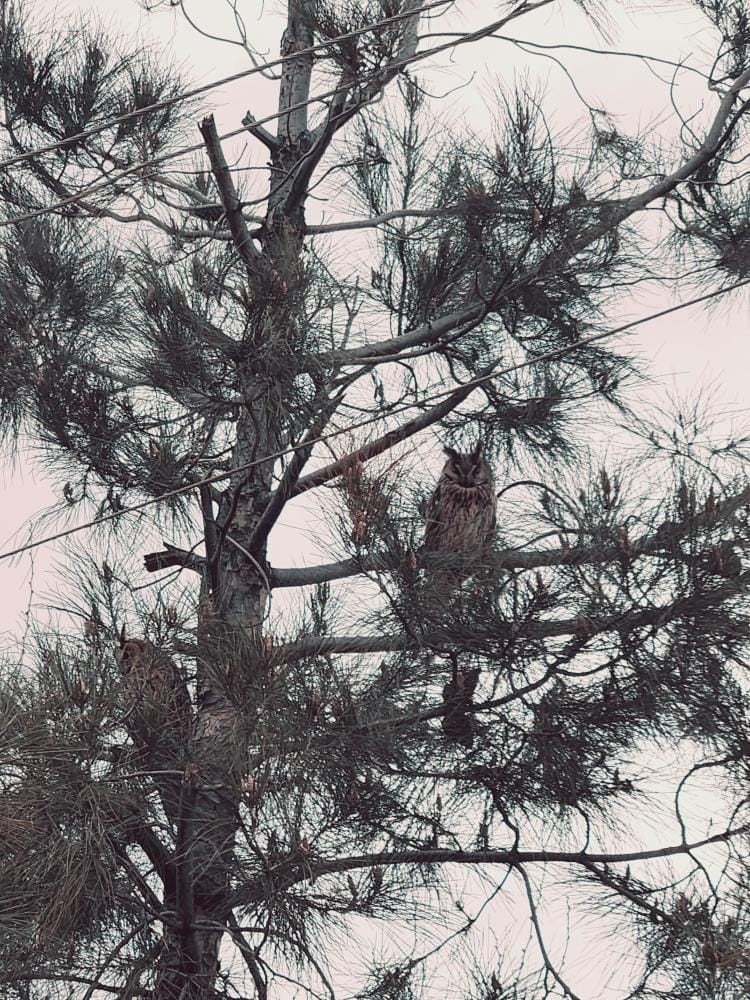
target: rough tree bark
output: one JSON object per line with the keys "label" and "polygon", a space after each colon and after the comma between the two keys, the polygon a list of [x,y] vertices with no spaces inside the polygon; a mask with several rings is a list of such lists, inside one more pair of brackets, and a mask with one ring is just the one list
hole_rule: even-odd
{"label": "rough tree bark", "polygon": [[[259,676],[267,666],[261,631],[270,596],[265,549],[275,507],[271,495],[273,460],[258,461],[289,443],[277,434],[266,381],[257,377],[251,352],[238,367],[241,407],[231,459],[232,474],[221,496],[216,514],[216,552],[207,545],[207,563],[216,567],[214,587],[207,569],[197,635],[198,708],[184,789],[178,848],[175,858],[179,931],[169,933],[154,1000],[205,1000],[213,994],[222,935],[231,915],[230,876],[241,780],[246,765],[247,749],[241,707],[243,692],[259,686]],[[292,288],[300,273],[308,180],[336,131],[395,76],[399,69],[389,69],[364,87],[343,79],[325,120],[312,134],[308,127],[308,103],[313,64],[313,34],[304,0],[290,0],[280,55],[290,58],[281,67],[277,134],[273,136],[251,124],[247,127],[269,147],[271,159],[267,212],[259,230],[260,251],[251,240],[212,118],[202,122],[201,130],[232,238],[248,269],[249,296],[278,295],[276,302],[249,302],[255,338],[274,337],[273,322],[286,325],[280,336],[288,338],[295,325],[295,297]],[[396,62],[408,61],[416,51],[418,13],[397,26],[401,39]],[[277,490],[292,492],[310,448],[291,467],[293,474]],[[323,387],[318,410],[326,416],[335,405],[333,387]],[[403,9],[418,11],[422,4],[409,2]]]}

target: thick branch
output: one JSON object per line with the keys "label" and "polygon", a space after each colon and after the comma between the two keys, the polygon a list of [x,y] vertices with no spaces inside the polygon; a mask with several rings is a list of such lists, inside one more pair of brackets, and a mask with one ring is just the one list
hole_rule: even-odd
{"label": "thick branch", "polygon": [[[614,547],[582,547],[524,551],[514,548],[483,554],[482,567],[497,572],[504,570],[525,570],[558,565],[579,565],[609,562],[618,556]],[[381,553],[367,556],[355,557],[337,562],[307,567],[276,568],[272,570],[270,580],[273,587],[283,588],[314,585],[372,572],[386,572],[398,568],[398,557],[391,554]],[[439,563],[441,558],[440,554],[424,553],[419,563],[427,570]],[[631,545],[631,553],[636,551]]]}
{"label": "thick branch", "polygon": [[313,62],[313,55],[310,49],[313,41],[312,32],[303,15],[304,5],[298,0],[289,0],[287,26],[282,38],[281,53],[285,60],[281,73],[278,108],[278,134],[279,144],[287,143],[294,145],[307,130],[308,102]]}
{"label": "thick branch", "polygon": [[382,93],[387,84],[399,73],[403,65],[414,57],[418,41],[417,30],[420,10],[424,0],[407,0],[403,4],[403,12],[414,10],[414,17],[408,17],[400,27],[401,37],[396,59],[391,62],[368,83],[353,86],[349,92],[341,87],[342,92],[332,99],[326,118],[313,132],[311,147],[300,161],[295,169],[292,181],[284,203],[284,215],[290,215],[304,201],[312,174],[327,150],[335,134],[365,106]]}
{"label": "thick branch", "polygon": [[196,909],[194,895],[194,877],[192,852],[193,830],[193,809],[195,802],[195,788],[191,782],[183,782],[181,789],[175,848],[176,889],[175,908],[177,919],[177,931],[185,956],[194,967],[198,967],[200,950],[196,939],[195,928]]}
{"label": "thick branch", "polygon": [[[617,550],[613,547],[596,547],[579,546],[572,548],[561,548],[525,551],[513,548],[483,555],[482,566],[497,572],[504,570],[525,570],[560,565],[600,564],[617,559]],[[272,586],[281,588],[313,585],[373,572],[386,572],[398,567],[398,556],[382,553],[368,556],[355,557],[337,562],[308,567],[273,569],[270,578]],[[419,563],[427,570],[441,561],[440,554],[424,553]],[[644,554],[633,545],[630,550],[633,555]]]}
{"label": "thick branch", "polygon": [[[677,619],[694,616],[738,594],[750,580],[750,573],[746,573],[704,594],[680,598],[668,604],[649,608],[633,609],[624,613],[527,623],[518,632],[512,622],[498,622],[494,629],[476,636],[481,641],[496,639],[525,637],[539,639],[567,636],[594,636],[614,630],[621,632],[647,626],[661,627]],[[449,632],[424,632],[420,637],[402,634],[365,636],[359,635],[325,636],[308,636],[281,646],[274,653],[275,660],[286,663],[310,657],[349,653],[362,654],[451,647],[455,645],[455,636]],[[464,641],[470,643],[472,636],[464,636]]]}
{"label": "thick branch", "polygon": [[206,564],[208,568],[209,585],[212,593],[218,593],[218,569],[219,547],[219,536],[213,509],[213,499],[210,486],[206,484],[200,484],[199,491],[203,521],[206,558]]}
{"label": "thick branch", "polygon": [[199,127],[203,136],[212,170],[234,242],[242,258],[249,270],[254,270],[259,254],[253,243],[242,212],[242,204],[238,197],[220,142],[213,116],[209,114],[201,123]]}
{"label": "thick branch", "polygon": [[367,461],[386,451],[398,443],[417,433],[440,420],[463,402],[476,386],[472,385],[458,390],[412,420],[394,429],[359,449],[300,479],[291,496],[297,496],[306,491],[319,486],[342,474],[353,463]]}
{"label": "thick branch", "polygon": [[351,577],[363,573],[383,570],[387,570],[393,567],[393,561],[384,557],[372,556],[363,558],[353,558],[331,563],[308,567],[272,569],[269,576],[269,581],[272,588],[277,588],[309,586]]}

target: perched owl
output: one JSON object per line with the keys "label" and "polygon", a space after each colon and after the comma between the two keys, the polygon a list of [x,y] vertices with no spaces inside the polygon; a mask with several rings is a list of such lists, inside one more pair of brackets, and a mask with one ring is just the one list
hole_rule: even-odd
{"label": "perched owl", "polygon": [[473,715],[473,700],[480,674],[480,668],[460,670],[454,660],[452,677],[443,688],[443,696],[444,714],[442,722],[442,728],[447,738],[468,748],[472,748],[474,741],[475,725]]}
{"label": "perched owl", "polygon": [[147,640],[122,638],[119,659],[122,678],[120,689],[121,704],[125,714],[123,721],[130,732],[139,742],[151,745],[161,742],[184,744],[189,735],[192,715],[190,699],[184,680],[170,657]]}
{"label": "perched owl", "polygon": [[[462,556],[470,561],[474,555],[479,559],[490,545],[494,534],[496,505],[493,475],[482,453],[482,447],[480,443],[469,453],[461,453],[449,447],[444,448],[448,458],[444,466],[435,489],[428,503],[424,547],[425,553]],[[471,573],[457,569],[448,573],[441,571],[440,576],[449,576],[458,584]]]}

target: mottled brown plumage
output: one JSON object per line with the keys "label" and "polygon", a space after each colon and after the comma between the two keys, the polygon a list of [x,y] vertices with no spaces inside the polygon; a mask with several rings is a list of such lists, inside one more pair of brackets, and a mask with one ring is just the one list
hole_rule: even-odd
{"label": "mottled brown plumage", "polygon": [[[471,453],[460,453],[451,448],[444,448],[448,457],[428,504],[424,546],[425,553],[461,556],[460,563],[479,561],[490,545],[494,534],[496,501],[492,471],[483,456],[481,445],[477,445]],[[457,583],[469,576],[471,571],[464,568],[448,571],[440,568],[440,576],[449,576]]]}
{"label": "mottled brown plumage", "polygon": [[121,704],[125,714],[124,722],[129,730],[139,741],[150,745],[158,741],[184,743],[189,734],[192,714],[190,699],[184,680],[171,658],[147,640],[129,639],[122,642],[119,656],[122,679],[120,689]]}

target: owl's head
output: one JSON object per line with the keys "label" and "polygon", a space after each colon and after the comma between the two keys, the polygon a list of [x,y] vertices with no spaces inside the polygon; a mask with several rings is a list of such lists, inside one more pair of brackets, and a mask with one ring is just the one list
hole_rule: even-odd
{"label": "owl's head", "polygon": [[120,637],[120,646],[118,658],[121,673],[126,674],[151,659],[153,654],[153,646],[148,640],[134,639],[125,639],[123,631]]}
{"label": "owl's head", "polygon": [[448,457],[442,475],[449,480],[463,487],[472,487],[486,484],[490,482],[492,477],[490,469],[483,455],[482,444],[478,443],[472,451],[467,453],[459,452],[449,446],[445,446],[444,450]]}

